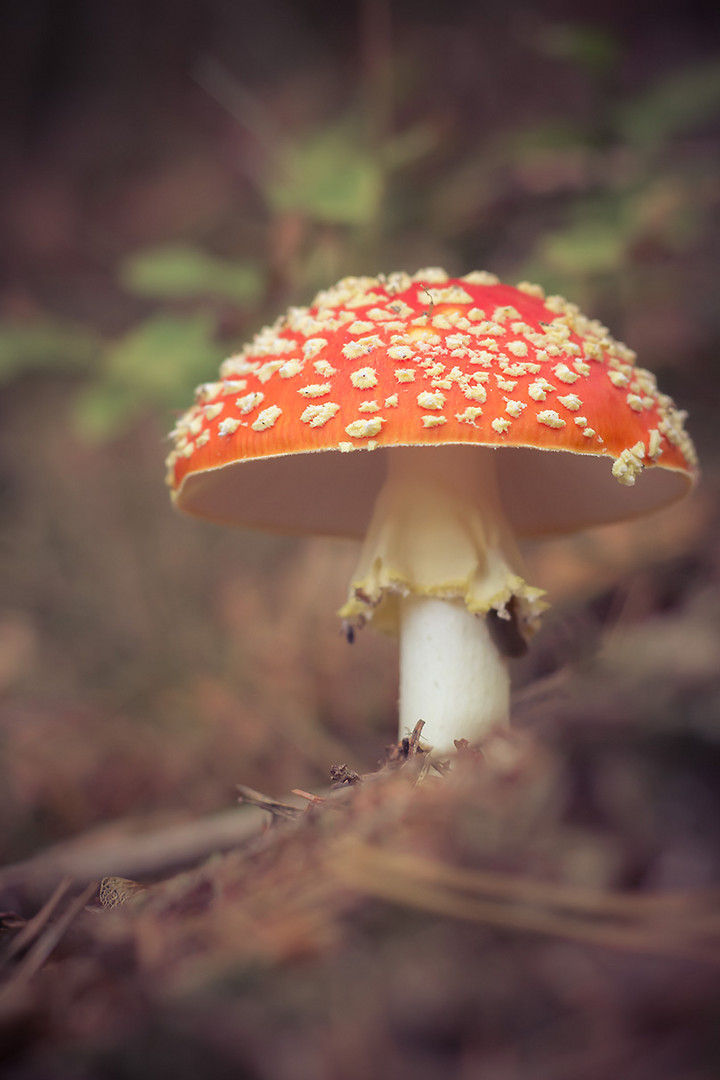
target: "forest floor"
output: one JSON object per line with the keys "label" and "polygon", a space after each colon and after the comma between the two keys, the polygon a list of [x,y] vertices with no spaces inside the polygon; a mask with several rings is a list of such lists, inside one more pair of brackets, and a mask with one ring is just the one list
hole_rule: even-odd
{"label": "forest floor", "polygon": [[718,722],[720,711],[720,564],[716,518],[710,515],[690,552],[645,569],[638,586],[645,605],[642,621],[615,627],[596,656],[537,682],[518,699],[512,729],[494,731],[478,748],[461,747],[450,768],[433,764],[416,738],[394,747],[379,770],[360,776],[338,761],[324,789],[277,801],[242,786],[228,833],[179,831],[148,838],[105,835],[102,860],[123,872],[97,879],[97,836],[6,869],[3,894],[22,903],[35,896],[36,914],[3,911],[0,1040],[3,1075],[15,1079],[210,1075],[274,1080],[398,1077],[598,1078],[711,1080],[719,1065],[717,1005],[720,988],[720,832]]}

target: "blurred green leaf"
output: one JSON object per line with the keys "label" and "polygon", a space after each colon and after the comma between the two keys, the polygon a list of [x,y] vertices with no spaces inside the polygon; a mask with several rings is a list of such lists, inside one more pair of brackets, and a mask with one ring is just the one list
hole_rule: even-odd
{"label": "blurred green leaf", "polygon": [[553,119],[545,122],[538,122],[530,126],[504,133],[496,140],[498,149],[502,154],[521,159],[538,152],[583,148],[588,144],[588,134],[586,128],[569,120],[561,119]]}
{"label": "blurred green leaf", "polygon": [[122,264],[120,270],[120,282],[127,290],[140,295],[168,299],[181,299],[202,296],[214,296],[240,303],[253,303],[261,294],[264,282],[262,270],[254,264],[246,262],[233,263],[213,257],[194,247],[182,245],[169,245],[149,248],[133,255]]}
{"label": "blurred green leaf", "polygon": [[603,74],[614,66],[618,59],[620,51],[617,41],[607,29],[599,26],[582,26],[567,24],[555,24],[545,28],[538,38],[540,52],[554,58],[569,61],[595,74]]}
{"label": "blurred green leaf", "polygon": [[703,205],[703,198],[696,185],[686,179],[669,175],[659,176],[633,193],[628,200],[628,210],[634,234],[639,237],[651,237],[676,250],[683,250],[695,241],[698,236],[707,213],[707,206]]}
{"label": "blurred green leaf", "polygon": [[436,128],[429,124],[417,124],[412,127],[392,135],[385,140],[381,152],[383,163],[388,170],[398,169],[414,163],[427,156],[440,142],[441,134]]}
{"label": "blurred green leaf", "polygon": [[715,61],[700,67],[694,68],[668,78],[635,101],[623,107],[618,115],[618,127],[623,139],[632,145],[647,149],[653,148],[686,129],[703,122],[720,113],[720,62]]}
{"label": "blurred green leaf", "polygon": [[75,412],[76,429],[81,436],[94,440],[104,440],[118,434],[149,407],[169,408],[186,404],[192,390],[217,365],[218,347],[213,339],[214,319],[205,312],[189,316],[156,316],[141,324],[114,344],[107,353],[105,366],[101,378],[78,397]]}
{"label": "blurred green leaf", "polygon": [[359,143],[349,128],[345,125],[311,133],[302,141],[288,146],[281,158],[278,176],[268,187],[267,194],[272,208],[277,212],[298,211],[322,224],[368,225],[377,215],[383,191],[383,175],[381,166]]}
{"label": "blurred green leaf", "polygon": [[0,323],[0,384],[6,383],[27,370],[46,369],[75,369],[89,366],[101,350],[101,340],[97,334],[75,325],[42,319],[30,324],[8,321]]}
{"label": "blurred green leaf", "polygon": [[196,313],[188,316],[158,315],[145,321],[120,340],[110,349],[107,359],[107,377],[112,381],[137,388],[147,397],[163,403],[174,393],[185,391],[188,385],[193,385],[207,372],[209,364],[217,358],[218,348],[213,339],[215,322],[209,313]]}
{"label": "blurred green leaf", "polygon": [[694,187],[669,174],[657,177],[653,176],[629,189],[600,193],[576,202],[570,222],[565,227],[551,231],[540,238],[532,258],[533,272],[539,278],[555,275],[576,280],[621,271],[631,262],[633,248],[638,242],[649,241],[674,250],[683,250],[695,240],[702,226],[704,209]]}
{"label": "blurred green leaf", "polygon": [[114,387],[112,391],[106,385],[98,385],[90,388],[80,394],[76,400],[73,412],[73,417],[75,432],[83,439],[94,443],[103,441],[118,435],[129,426],[142,410],[140,402],[125,388]]}
{"label": "blurred green leaf", "polygon": [[612,228],[607,223],[598,221],[581,221],[565,230],[547,234],[541,241],[538,254],[550,267],[563,273],[572,273],[582,275],[608,272],[619,268],[625,262],[628,242],[627,232],[621,228]]}

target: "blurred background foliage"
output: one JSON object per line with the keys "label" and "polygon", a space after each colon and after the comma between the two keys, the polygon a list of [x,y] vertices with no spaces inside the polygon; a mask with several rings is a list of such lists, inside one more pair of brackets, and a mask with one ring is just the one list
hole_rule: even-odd
{"label": "blurred background foliage", "polygon": [[[199,812],[228,804],[236,779],[277,790],[318,781],[335,759],[366,767],[394,730],[393,646],[367,638],[348,651],[333,619],[355,554],[343,545],[226,532],[172,515],[162,485],[165,432],[218,362],[264,324],[342,276],[440,264],[453,273],[488,268],[508,280],[533,279],[581,304],[631,344],[694,418],[691,428],[711,462],[711,390],[716,393],[720,74],[716,11],[700,4],[541,3],[509,5],[362,0],[354,4],[173,0],[116,5],[38,0],[8,13],[0,93],[8,147],[2,179],[5,277],[0,302],[0,647],[3,852],[7,857],[120,813]],[[579,581],[586,592],[605,582],[622,542],[617,536],[538,561],[547,585]]]}

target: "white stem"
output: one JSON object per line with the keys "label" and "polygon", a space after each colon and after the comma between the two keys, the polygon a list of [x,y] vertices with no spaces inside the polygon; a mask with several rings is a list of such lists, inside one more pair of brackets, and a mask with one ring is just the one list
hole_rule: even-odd
{"label": "white stem", "polygon": [[392,449],[388,455],[388,477],[378,496],[361,557],[342,616],[352,622],[371,620],[378,628],[401,634],[400,737],[406,736],[420,719],[424,721],[423,737],[440,753],[452,752],[454,739],[476,740],[508,717],[509,683],[507,669],[490,636],[486,615],[510,619],[509,602],[514,599],[513,615],[528,626],[541,608],[540,591],[529,587],[519,574],[520,561],[509,525],[504,516],[496,488],[494,451],[472,446],[449,446],[426,449],[411,447]]}
{"label": "white stem", "polygon": [[471,614],[460,599],[452,601],[420,596],[408,596],[401,601],[399,738],[408,735],[420,719],[426,722],[421,735],[439,753],[453,752],[455,739],[475,741],[494,725],[507,721],[509,706],[509,677],[506,663],[492,642],[485,617]]}

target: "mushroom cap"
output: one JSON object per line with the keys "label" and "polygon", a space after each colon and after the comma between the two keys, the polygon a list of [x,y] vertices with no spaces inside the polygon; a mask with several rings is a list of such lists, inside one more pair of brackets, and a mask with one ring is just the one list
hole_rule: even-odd
{"label": "mushroom cap", "polygon": [[293,308],[220,367],[220,380],[198,387],[196,404],[176,422],[167,476],[176,505],[183,511],[220,522],[301,532],[362,537],[385,474],[385,456],[393,447],[465,445],[507,450],[496,458],[504,510],[519,535],[555,533],[632,517],[666,505],[685,494],[696,477],[696,452],[671,398],[659,392],[653,374],[636,366],[634,353],[560,296],[545,297],[539,285],[502,285],[494,275],[477,271],[455,280],[438,268],[416,272],[345,279],[317,296],[309,308]]}

